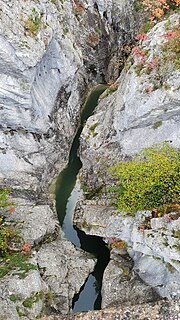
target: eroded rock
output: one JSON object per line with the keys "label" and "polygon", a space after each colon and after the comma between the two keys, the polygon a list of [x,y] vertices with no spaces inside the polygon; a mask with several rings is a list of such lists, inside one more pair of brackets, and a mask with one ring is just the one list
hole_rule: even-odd
{"label": "eroded rock", "polygon": [[52,306],[55,311],[59,313],[67,313],[71,310],[72,300],[75,294],[79,292],[81,288],[89,274],[93,271],[96,261],[91,255],[76,247],[68,241],[64,240],[65,241],[56,241],[51,243],[47,245],[43,245],[38,252],[38,263],[43,273],[42,277],[49,287],[53,293],[54,297]]}
{"label": "eroded rock", "polygon": [[179,309],[180,311],[179,301],[175,301],[160,301],[157,303],[153,303],[131,306],[122,306],[118,308],[111,308],[98,311],[92,311],[85,313],[69,314],[65,316],[57,316],[45,317],[41,320],[103,320],[126,320],[124,319],[131,320],[137,320],[135,319],[143,320],[145,319],[150,320],[154,320],[158,319],[163,320],[179,320]]}
{"label": "eroded rock", "polygon": [[[120,160],[129,158],[144,148],[163,141],[169,141],[176,148],[180,148],[180,139],[179,80],[179,71],[174,67],[173,62],[169,63],[167,51],[167,58],[161,67],[160,73],[163,80],[158,82],[158,87],[154,86],[155,74],[147,71],[144,65],[139,69],[139,61],[135,54],[131,58],[130,65],[126,66],[116,84],[117,90],[113,92],[109,89],[103,94],[94,114],[88,119],[81,136],[80,155],[83,165],[80,175],[84,191],[84,198],[77,206],[74,222],[87,233],[105,237],[107,241],[113,238],[126,241],[129,254],[133,258],[135,265],[134,269],[146,283],[155,288],[160,295],[164,297],[180,296],[180,283],[179,264],[180,258],[178,242],[179,238],[176,232],[179,228],[179,219],[167,222],[165,217],[160,219],[152,219],[149,228],[143,227],[145,219],[151,212],[137,212],[135,217],[128,216],[125,212],[118,213],[113,204],[113,197],[108,190],[108,186],[113,183],[107,168]],[[142,50],[148,52],[147,63],[156,55],[162,56],[162,46],[165,42],[166,26],[167,21],[161,21],[148,34],[146,39],[139,44]],[[179,15],[175,14],[169,18],[171,29],[179,24]],[[150,85],[152,90],[147,89]]]}
{"label": "eroded rock", "polygon": [[[94,84],[110,79],[113,75],[113,70],[118,64],[118,59],[121,54],[117,49],[120,45],[133,37],[139,23],[133,6],[134,2],[98,1],[85,1],[81,4],[69,0],[65,1],[48,1],[44,0],[36,1],[5,1],[1,0],[0,37],[0,71],[1,75],[0,84],[0,184],[12,187],[16,205],[16,211],[14,217],[25,241],[30,241],[37,253],[39,263],[43,262],[47,269],[46,287],[53,286],[55,296],[65,288],[66,296],[61,295],[54,305],[59,311],[62,307],[64,313],[69,309],[73,294],[77,292],[94,266],[94,260],[86,257],[81,259],[82,252],[60,239],[62,235],[57,226],[57,221],[47,194],[48,186],[53,178],[64,168],[67,162],[71,144],[78,125],[80,111],[88,89]],[[70,258],[64,257],[70,278],[69,283],[62,271],[59,283],[55,285],[56,279],[55,267],[61,269],[64,261],[56,259],[61,251],[57,246],[62,246],[65,251],[75,259],[74,264]],[[3,306],[0,310],[0,315],[5,318],[7,313],[8,320],[19,318],[14,306],[7,296],[3,298]],[[43,304],[38,304],[38,310],[35,305],[31,310],[25,312],[25,317],[35,319]],[[75,285],[72,273],[76,268],[75,264],[79,265],[77,272],[80,279]],[[24,300],[35,291],[43,291],[41,285],[36,288],[32,286]],[[54,267],[52,276],[50,272],[47,251],[51,258],[51,263]],[[32,272],[35,281],[36,277],[41,278],[39,270]],[[47,242],[54,240],[59,235],[58,240],[51,245]],[[12,275],[7,275],[8,282],[13,281]],[[28,277],[22,287],[29,286]],[[34,264],[38,266],[35,253]],[[1,283],[3,288],[5,282],[2,278]],[[50,254],[54,249],[55,257]],[[46,242],[41,249],[42,242]],[[72,279],[73,286],[69,285]]]}
{"label": "eroded rock", "polygon": [[158,296],[156,292],[149,286],[141,280],[139,276],[132,271],[133,267],[133,261],[126,255],[121,256],[121,254],[118,254],[118,250],[116,250],[116,253],[112,252],[112,259],[108,265],[105,271],[103,276],[102,297],[102,308],[113,307],[127,304],[132,305],[137,304],[141,304],[158,300]]}

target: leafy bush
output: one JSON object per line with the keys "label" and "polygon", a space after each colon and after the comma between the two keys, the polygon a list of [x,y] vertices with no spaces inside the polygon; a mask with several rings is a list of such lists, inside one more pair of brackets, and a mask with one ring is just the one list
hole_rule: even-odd
{"label": "leafy bush", "polygon": [[156,208],[165,204],[177,204],[180,200],[180,151],[172,148],[168,143],[163,143],[163,144],[150,147],[145,149],[137,155],[130,161],[120,162],[115,166],[111,167],[110,172],[116,177],[117,181],[110,190],[115,192],[117,196],[117,205],[120,210],[124,210],[132,213],[136,210],[142,210]]}

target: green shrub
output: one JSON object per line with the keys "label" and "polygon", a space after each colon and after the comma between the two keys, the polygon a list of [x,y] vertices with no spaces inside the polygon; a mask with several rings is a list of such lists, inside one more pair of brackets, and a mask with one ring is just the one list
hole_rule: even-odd
{"label": "green shrub", "polygon": [[117,197],[117,205],[120,210],[124,210],[132,213],[137,210],[144,210],[161,207],[164,204],[172,204],[179,203],[180,199],[180,151],[172,148],[167,142],[162,144],[146,148],[132,159],[124,162],[120,162],[115,166],[110,169],[113,176],[116,177],[116,183],[110,189],[116,193]]}
{"label": "green shrub", "polygon": [[12,202],[8,200],[9,196],[9,194],[10,190],[8,189],[0,189],[0,213],[2,213],[2,211],[10,205],[12,204]]}
{"label": "green shrub", "polygon": [[10,227],[6,225],[5,219],[7,212],[7,211],[12,212],[14,209],[11,207],[10,206],[14,203],[11,201],[9,201],[9,190],[7,189],[1,189],[0,192],[0,257],[5,255],[7,253],[8,249],[8,244],[11,238],[12,239],[14,236],[14,232]]}
{"label": "green shrub", "polygon": [[43,17],[43,13],[36,10],[36,8],[32,8],[31,13],[27,18],[26,20],[23,20],[25,30],[31,35],[34,37],[36,37],[37,34],[40,27],[43,26],[43,20],[42,22]]}
{"label": "green shrub", "polygon": [[0,265],[0,278],[4,277],[7,274],[13,270],[14,270],[14,274],[19,276],[19,278],[24,279],[27,275],[30,270],[37,270],[37,265],[30,263],[27,261],[29,257],[29,255],[24,255],[20,252],[15,252],[17,253],[10,254],[6,254],[6,256],[5,258]]}
{"label": "green shrub", "polygon": [[14,228],[12,219],[9,220],[6,218],[14,212],[14,207],[11,205],[14,205],[13,201],[9,201],[9,195],[10,189],[0,189],[0,278],[4,277],[5,275],[13,270],[20,278],[24,278],[30,270],[36,270],[37,266],[31,263],[27,263],[30,256],[31,245],[29,242],[25,243],[24,242],[18,231]]}

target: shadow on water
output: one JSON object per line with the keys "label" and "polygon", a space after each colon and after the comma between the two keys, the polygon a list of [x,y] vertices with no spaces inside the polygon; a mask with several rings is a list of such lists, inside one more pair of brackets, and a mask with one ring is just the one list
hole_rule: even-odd
{"label": "shadow on water", "polygon": [[56,194],[56,207],[60,223],[67,239],[77,246],[94,255],[97,259],[97,263],[93,272],[89,276],[79,293],[74,297],[73,304],[73,311],[78,311],[97,310],[101,308],[101,291],[100,293],[102,282],[103,272],[109,261],[110,256],[109,251],[101,237],[87,235],[72,224],[72,218],[76,203],[78,198],[81,193],[79,182],[76,182],[76,177],[82,165],[77,153],[79,146],[79,139],[85,122],[92,113],[97,104],[100,94],[108,87],[105,85],[98,85],[91,93],[88,97],[81,113],[81,123],[73,141],[69,156],[69,161],[67,166],[60,174],[57,181]]}
{"label": "shadow on water", "polygon": [[97,259],[97,263],[94,270],[90,275],[81,290],[79,294],[75,295],[73,302],[73,311],[85,311],[90,310],[89,307],[91,304],[91,309],[98,310],[101,308],[101,289],[102,283],[103,273],[108,263],[110,258],[110,254],[109,250],[105,244],[101,237],[96,236],[86,235],[81,229],[80,231],[75,225],[74,228],[77,232],[77,234],[80,240],[81,247],[83,250],[93,254]]}

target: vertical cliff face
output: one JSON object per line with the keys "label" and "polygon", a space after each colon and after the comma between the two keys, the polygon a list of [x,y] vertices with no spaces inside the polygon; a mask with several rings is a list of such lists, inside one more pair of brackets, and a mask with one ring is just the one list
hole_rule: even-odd
{"label": "vertical cliff face", "polygon": [[[180,120],[179,97],[179,71],[176,63],[176,45],[168,46],[168,34],[179,27],[179,14],[173,14],[168,20],[160,22],[148,33],[144,40],[139,42],[134,49],[126,66],[116,84],[116,92],[109,89],[104,93],[94,115],[89,118],[82,132],[80,147],[80,155],[82,163],[81,178],[85,191],[85,199],[77,205],[75,220],[78,226],[88,233],[106,237],[108,241],[113,238],[124,240],[127,244],[129,253],[134,261],[134,271],[139,274],[142,279],[156,290],[163,297],[179,296],[180,281],[179,272],[179,264],[180,258],[178,242],[179,238],[178,231],[180,227],[180,219],[178,213],[172,221],[167,221],[165,217],[152,219],[149,230],[140,231],[139,227],[152,212],[136,212],[135,217],[123,212],[117,212],[113,204],[113,196],[105,189],[113,183],[107,168],[122,159],[126,159],[137,153],[142,149],[167,140],[176,148],[180,148]],[[111,305],[112,301],[108,301],[111,297],[119,295],[119,285],[109,287],[109,271],[105,275],[103,291],[105,301],[104,306]],[[108,268],[112,267],[113,273],[117,267],[117,283],[119,279],[119,272],[116,261],[112,255],[113,262]],[[179,35],[175,33],[177,44]],[[143,63],[139,53],[143,53]]]}
{"label": "vertical cliff face", "polygon": [[[57,217],[46,196],[47,186],[54,176],[63,169],[67,162],[71,144],[78,125],[80,111],[87,93],[94,84],[117,78],[122,67],[121,57],[124,44],[132,39],[139,23],[134,7],[134,1],[113,1],[99,0],[95,1],[63,0],[25,0],[5,1],[1,0],[0,24],[0,185],[10,186],[14,191],[16,210],[14,214],[17,229],[21,229],[21,233],[24,242],[30,242],[33,247],[33,256],[32,263],[36,266],[37,270],[30,270],[25,279],[19,279],[18,275],[8,274],[0,281],[0,316],[4,319],[19,319],[20,314],[29,319],[35,319],[43,309],[44,302],[47,292],[52,291],[54,300],[51,304],[51,311],[66,313],[70,310],[74,294],[78,293],[89,273],[93,270],[96,261],[64,240],[57,224]],[[34,301],[32,308],[25,307],[28,298]],[[37,292],[42,294],[39,300],[34,297]],[[13,295],[17,297],[16,302],[9,299]],[[48,264],[50,260],[53,267]]]}
{"label": "vertical cliff face", "polygon": [[77,127],[81,105],[87,89],[91,84],[108,80],[114,77],[113,71],[116,67],[118,77],[118,60],[121,54],[121,47],[126,41],[131,39],[137,27],[136,18],[133,7],[133,1],[124,2],[110,1],[86,1],[82,3],[78,1],[22,1],[2,1],[1,21],[0,62],[1,83],[0,94],[0,132],[1,150],[0,158],[1,166],[0,179],[20,190],[23,183],[23,189],[36,190],[46,184],[58,170],[62,169],[66,162],[71,142]]}
{"label": "vertical cliff face", "polygon": [[[175,14],[170,17],[169,20],[158,23],[148,34],[146,40],[136,44],[135,51],[132,52],[124,69],[114,87],[113,86],[103,94],[99,105],[96,109],[96,114],[89,118],[82,132],[80,151],[83,164],[82,174],[85,182],[91,187],[97,187],[102,180],[98,173],[120,159],[131,156],[144,148],[163,141],[170,141],[174,147],[180,148],[179,105],[179,71],[175,64],[174,52],[175,48],[167,49],[163,45],[167,43],[166,34],[168,31],[178,27],[179,21],[179,15]],[[141,58],[136,55],[136,50],[144,51],[144,62],[141,64]],[[152,68],[150,65],[155,57],[157,60]],[[91,129],[95,124],[94,135]],[[168,21],[169,27],[165,27]]]}

